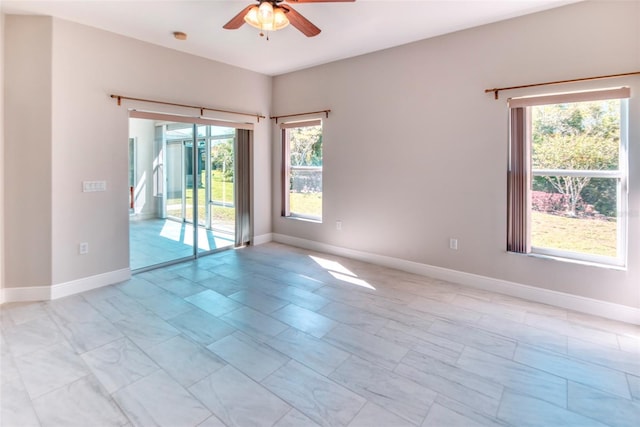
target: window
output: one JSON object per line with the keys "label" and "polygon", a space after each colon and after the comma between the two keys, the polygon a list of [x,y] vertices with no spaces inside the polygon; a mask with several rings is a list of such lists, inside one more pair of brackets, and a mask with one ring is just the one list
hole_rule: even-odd
{"label": "window", "polygon": [[628,87],[596,91],[513,99],[509,101],[511,113],[511,142],[509,173],[508,251],[538,254],[602,264],[623,266],[626,258],[627,130],[627,109]]}
{"label": "window", "polygon": [[283,156],[282,163],[283,167],[282,176],[282,215],[288,217],[296,217],[322,221],[322,182],[323,160],[322,135],[322,124],[320,120],[282,124]]}

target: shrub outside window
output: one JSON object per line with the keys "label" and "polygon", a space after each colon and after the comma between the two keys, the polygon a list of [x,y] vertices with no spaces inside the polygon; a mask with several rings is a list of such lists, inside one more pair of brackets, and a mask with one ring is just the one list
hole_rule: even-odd
{"label": "shrub outside window", "polygon": [[[510,100],[511,116],[511,144],[509,224],[509,251],[539,254],[609,265],[623,266],[626,258],[627,130],[627,87],[626,90],[596,91],[592,92]],[[514,177],[518,173],[524,182],[520,190],[515,191]],[[521,165],[515,165],[518,161],[516,152],[520,152]],[[510,244],[519,240],[519,246]]]}

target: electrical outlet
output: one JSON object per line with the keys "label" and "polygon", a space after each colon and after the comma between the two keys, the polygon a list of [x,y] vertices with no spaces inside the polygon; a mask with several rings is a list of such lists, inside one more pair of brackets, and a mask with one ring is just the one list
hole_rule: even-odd
{"label": "electrical outlet", "polygon": [[336,230],[341,231],[342,229],[342,221],[338,220],[337,222],[336,220]]}
{"label": "electrical outlet", "polygon": [[79,254],[81,255],[88,254],[89,252],[89,244],[86,242],[84,242],[79,244]]}
{"label": "electrical outlet", "polygon": [[454,238],[450,238],[450,243],[449,245],[450,249],[454,250],[458,250],[458,240]]}

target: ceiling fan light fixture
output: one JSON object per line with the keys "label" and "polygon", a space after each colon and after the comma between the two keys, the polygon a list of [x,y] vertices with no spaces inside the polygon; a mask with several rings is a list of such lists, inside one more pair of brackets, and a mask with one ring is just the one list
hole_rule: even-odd
{"label": "ceiling fan light fixture", "polygon": [[277,6],[274,8],[270,2],[264,1],[258,6],[254,6],[248,11],[244,17],[244,21],[250,25],[262,31],[276,31],[284,28],[289,25],[289,21],[287,18],[283,9]]}
{"label": "ceiling fan light fixture", "polygon": [[289,21],[285,14],[284,10],[281,8],[277,7],[274,12],[273,23],[274,30],[279,30],[286,27],[288,24],[289,26]]}
{"label": "ceiling fan light fixture", "polygon": [[268,1],[263,1],[259,6],[258,14],[258,18],[260,22],[265,23],[273,22],[274,9],[272,4]]}
{"label": "ceiling fan light fixture", "polygon": [[244,17],[244,21],[250,25],[259,29],[261,28],[261,24],[258,18],[258,7],[254,5],[247,13]]}

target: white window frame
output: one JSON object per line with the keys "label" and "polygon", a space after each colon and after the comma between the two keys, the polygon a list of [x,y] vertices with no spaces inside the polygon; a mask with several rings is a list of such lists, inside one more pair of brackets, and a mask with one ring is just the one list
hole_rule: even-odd
{"label": "white window frame", "polygon": [[[281,178],[282,190],[281,188],[282,198],[281,215],[286,218],[302,219],[322,223],[322,213],[325,209],[322,207],[320,216],[308,215],[303,213],[293,212],[290,209],[290,192],[289,188],[290,178],[290,172],[292,169],[303,170],[319,170],[322,174],[323,188],[324,190],[324,159],[322,166],[291,166],[290,158],[289,135],[290,129],[296,128],[318,126],[323,126],[322,119],[316,119],[307,121],[293,122],[287,122],[280,125],[282,136],[282,165]],[[324,138],[323,140],[323,159],[324,157]],[[324,204],[324,193],[322,199],[322,204]]]}
{"label": "white window frame", "polygon": [[[533,188],[533,176],[571,176],[618,179],[617,190],[617,234],[616,238],[617,248],[617,257],[612,257],[574,252],[559,249],[531,246],[526,253],[535,256],[543,256],[563,260],[580,262],[611,267],[626,267],[627,249],[628,177],[629,173],[628,166],[628,109],[629,88],[615,88],[585,92],[551,95],[536,97],[513,98],[509,100],[509,108],[524,107],[527,111],[526,117],[530,117],[530,108],[539,105],[550,105],[568,103],[596,101],[606,99],[620,99],[620,140],[618,169],[614,171],[608,170],[565,170],[533,169],[531,162],[528,166],[530,180],[527,197],[530,199]],[[531,242],[531,234],[532,228],[528,220],[526,240]],[[534,153],[531,144],[526,144],[529,151],[529,161]],[[527,119],[528,134],[527,138],[531,137],[530,123]],[[532,209],[529,201],[527,215],[531,215]],[[616,90],[620,95],[611,97],[609,93],[616,93]]]}

